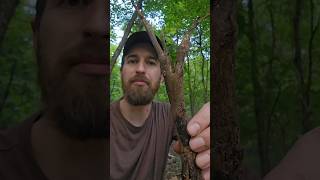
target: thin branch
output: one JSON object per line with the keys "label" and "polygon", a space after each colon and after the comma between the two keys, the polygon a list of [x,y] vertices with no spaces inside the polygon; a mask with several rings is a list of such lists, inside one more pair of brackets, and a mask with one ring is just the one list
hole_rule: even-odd
{"label": "thin branch", "polygon": [[190,38],[193,31],[203,20],[210,16],[210,13],[207,13],[206,15],[202,17],[198,17],[192,24],[192,25],[187,31],[184,35],[182,40],[179,46],[179,48],[177,54],[177,61],[175,72],[180,73],[178,74],[183,73],[183,69],[184,59],[186,55],[186,54],[189,50],[190,42]]}
{"label": "thin branch", "polygon": [[[271,121],[274,116],[276,107],[277,106],[280,99],[281,92],[282,88],[280,84],[278,87],[278,91],[276,97],[274,101],[269,115],[267,119],[267,133],[266,138],[268,138],[269,140],[270,136],[271,122]],[[269,142],[267,142],[267,145],[269,145]]]}
{"label": "thin branch", "polygon": [[155,34],[153,33],[152,28],[149,22],[145,19],[144,15],[137,6],[133,3],[133,5],[145,28],[158,55],[159,61],[160,59],[161,69],[164,77],[171,74],[170,58],[167,53],[168,52],[163,51],[159,43],[156,38]]}
{"label": "thin branch", "polygon": [[[123,47],[126,42],[129,35],[132,27],[137,17],[137,12],[134,12],[129,22],[128,23],[121,40],[111,59],[110,73],[111,72],[112,72],[114,66],[120,54]],[[139,0],[138,4],[142,4],[142,0]]]}
{"label": "thin branch", "polygon": [[205,56],[203,50],[204,49],[202,43],[202,36],[203,34],[201,26],[200,25],[198,30],[199,38],[198,45],[199,47],[202,59],[201,64],[201,74],[202,78],[201,79],[204,90],[205,91],[204,96],[204,102],[207,102],[207,86],[205,80],[205,76],[204,72],[205,66]]}

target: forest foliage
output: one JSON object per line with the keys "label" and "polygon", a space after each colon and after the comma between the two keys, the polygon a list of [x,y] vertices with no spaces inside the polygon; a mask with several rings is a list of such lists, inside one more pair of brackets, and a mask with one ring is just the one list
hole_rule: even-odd
{"label": "forest foliage", "polygon": [[238,1],[238,39],[236,57],[236,85],[241,133],[241,141],[245,151],[244,165],[263,175],[278,163],[301,135],[320,125],[320,71],[319,67],[320,49],[319,44],[320,40],[318,27],[320,18],[320,0],[299,1],[281,0],[264,0],[246,1]]}
{"label": "forest foliage", "polygon": [[21,1],[17,8],[16,12],[9,25],[4,39],[1,45],[0,54],[0,125],[0,129],[8,127],[20,122],[39,109],[40,103],[40,92],[37,83],[37,67],[32,44],[32,33],[31,26],[32,12],[34,12],[26,1]]}

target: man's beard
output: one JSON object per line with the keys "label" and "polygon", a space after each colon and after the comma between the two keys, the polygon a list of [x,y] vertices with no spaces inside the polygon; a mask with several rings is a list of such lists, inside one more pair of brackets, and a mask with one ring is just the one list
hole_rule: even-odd
{"label": "man's beard", "polygon": [[[122,78],[122,86],[124,94],[124,98],[126,99],[129,104],[138,106],[141,105],[146,105],[152,102],[153,99],[155,95],[159,88],[161,79],[159,78],[160,79],[156,82],[155,87],[152,87],[151,82],[147,80],[144,76],[140,76],[138,75],[129,80],[127,84],[126,85]],[[133,82],[137,80],[143,80],[146,84],[148,86],[146,90],[144,86],[143,87],[137,86],[132,85]]]}
{"label": "man's beard", "polygon": [[51,70],[50,69],[41,55],[41,50],[40,48],[37,54],[39,65],[39,78],[42,91],[42,96],[45,106],[44,110],[49,112],[51,118],[62,132],[68,136],[80,139],[97,138],[105,138],[109,136],[108,117],[108,112],[107,85],[107,77],[99,76],[88,76],[76,74],[70,71],[72,67],[61,63]]}

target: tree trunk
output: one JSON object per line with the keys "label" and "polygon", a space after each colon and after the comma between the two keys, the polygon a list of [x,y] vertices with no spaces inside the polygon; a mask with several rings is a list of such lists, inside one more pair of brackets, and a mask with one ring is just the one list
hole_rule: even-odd
{"label": "tree trunk", "polygon": [[211,28],[213,31],[213,49],[212,84],[213,96],[211,116],[213,118],[212,127],[213,136],[211,137],[213,140],[213,156],[212,160],[213,164],[213,179],[226,180],[237,180],[241,179],[242,171],[241,163],[243,154],[240,145],[240,131],[236,117],[235,81],[235,57],[237,25],[236,18],[236,0],[218,0],[213,1],[212,20]]}
{"label": "tree trunk", "polygon": [[19,0],[0,0],[0,48],[7,29],[9,24],[10,20],[15,13],[15,10],[18,4],[19,4]]}

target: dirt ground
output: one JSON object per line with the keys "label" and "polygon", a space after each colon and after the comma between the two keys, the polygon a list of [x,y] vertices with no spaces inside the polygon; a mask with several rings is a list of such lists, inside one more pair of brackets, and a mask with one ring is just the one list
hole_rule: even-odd
{"label": "dirt ground", "polygon": [[172,149],[172,147],[171,146],[168,157],[167,164],[165,172],[164,180],[179,180],[181,179],[180,174],[181,176],[181,161],[179,155],[176,154]]}

